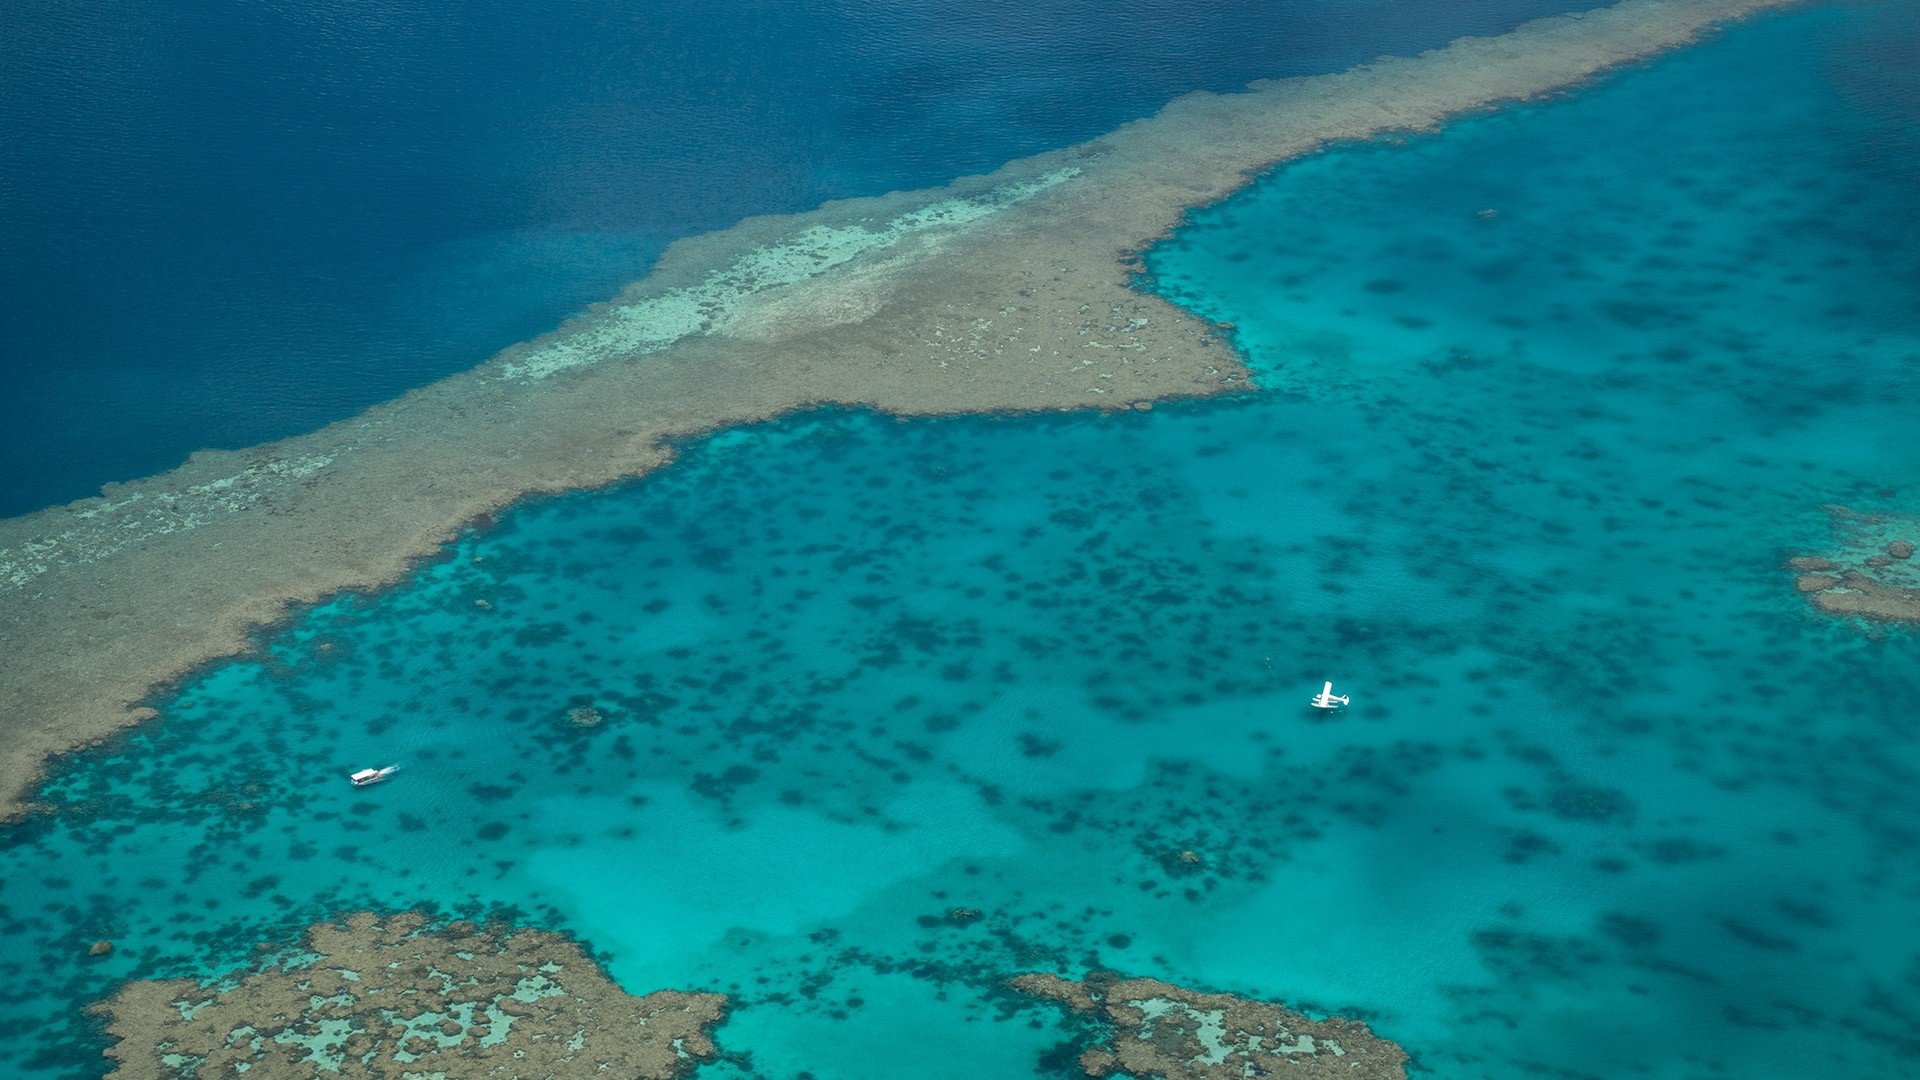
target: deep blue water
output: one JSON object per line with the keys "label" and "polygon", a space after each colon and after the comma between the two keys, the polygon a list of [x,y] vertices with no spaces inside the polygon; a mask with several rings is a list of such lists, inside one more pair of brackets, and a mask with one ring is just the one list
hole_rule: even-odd
{"label": "deep blue water", "polygon": [[1192,89],[1233,90],[1251,79],[1340,69],[1387,52],[1411,52],[1580,4],[1559,0],[1270,0],[1020,3],[1009,0],[678,4],[606,0],[556,5],[497,0],[460,4],[310,0],[288,3],[26,2],[0,12],[0,516],[94,494],[102,483],[164,471],[199,447],[240,447],[308,430],[480,361],[639,277],[668,242],[758,213],[804,210],[828,199],[930,185],[1094,136]]}
{"label": "deep blue water", "polygon": [[[911,422],[833,412],[717,436],[643,481],[523,506],[390,593],[330,603],[161,700],[159,721],[65,765],[48,789],[58,811],[0,842],[0,972],[16,996],[0,1022],[0,1062],[21,1075],[96,1075],[98,1045],[74,1011],[128,976],[222,971],[312,920],[354,905],[504,912],[580,934],[628,988],[712,988],[737,995],[720,1043],[750,1060],[708,1067],[704,1078],[1060,1077],[1063,1027],[999,989],[1009,973],[1104,966],[1365,1017],[1435,1077],[1880,1078],[1920,1074],[1920,740],[1909,715],[1920,685],[1913,633],[1813,615],[1780,564],[1826,539],[1825,503],[1897,509],[1920,473],[1911,422],[1920,384],[1920,240],[1910,196],[1920,175],[1919,11],[1892,4],[1825,7],[1768,19],[1561,100],[1459,123],[1438,136],[1340,149],[1291,165],[1194,221],[1149,257],[1150,285],[1234,329],[1269,389],[1231,400],[1117,415]],[[383,789],[351,791],[343,770],[396,759],[406,772]],[[1355,697],[1337,720],[1312,715],[1304,700],[1329,676]],[[607,717],[592,729],[566,718],[583,703]]]}

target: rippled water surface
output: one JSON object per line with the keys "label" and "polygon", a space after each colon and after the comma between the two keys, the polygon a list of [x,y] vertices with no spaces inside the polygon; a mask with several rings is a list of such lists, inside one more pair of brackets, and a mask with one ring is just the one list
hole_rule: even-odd
{"label": "rippled water surface", "polygon": [[[1919,751],[1907,707],[1920,688],[1912,634],[1812,616],[1780,564],[1825,537],[1824,505],[1895,506],[1920,465],[1910,430],[1920,365],[1920,251],[1910,197],[1920,173],[1912,8],[1866,5],[1774,17],[1569,98],[1461,123],[1436,137],[1343,149],[1292,165],[1197,219],[1148,259],[1152,286],[1235,330],[1269,389],[1232,400],[1119,415],[910,422],[834,412],[713,438],[642,482],[524,506],[387,595],[331,603],[163,701],[160,721],[63,769],[50,786],[58,814],[12,831],[0,853],[0,971],[25,1003],[0,1020],[0,1056],[33,1076],[98,1073],[96,1038],[72,1011],[130,975],[221,970],[316,918],[356,905],[500,911],[579,934],[628,988],[710,988],[737,996],[711,1077],[1068,1076],[1057,1019],[1000,989],[1009,973],[1102,966],[1364,1017],[1435,1076],[1886,1077],[1920,1072]],[[1332,719],[1304,707],[1322,678],[1338,678],[1354,706]],[[341,772],[394,759],[405,771],[384,788],[352,791]]]}

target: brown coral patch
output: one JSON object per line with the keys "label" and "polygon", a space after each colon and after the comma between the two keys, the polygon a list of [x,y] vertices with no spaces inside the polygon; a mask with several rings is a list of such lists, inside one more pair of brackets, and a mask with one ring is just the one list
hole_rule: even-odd
{"label": "brown coral patch", "polygon": [[1912,535],[1920,522],[1910,515],[1859,511],[1830,505],[1835,539],[1834,549],[1826,556],[1803,556],[1788,560],[1787,567],[1799,573],[1794,584],[1820,611],[1884,621],[1920,622],[1920,575],[1910,562],[1916,546],[1898,535]]}
{"label": "brown coral patch", "polygon": [[255,970],[222,989],[183,980],[133,982],[95,1010],[107,1018],[115,1080],[216,1075],[382,1077],[435,1074],[472,1078],[607,1076],[670,1080],[717,1053],[708,1032],[723,1016],[727,999],[718,994],[660,991],[636,997],[619,988],[569,939],[546,931],[456,924],[430,930],[423,916],[359,913],[309,929],[308,956],[297,962]]}
{"label": "brown coral patch", "polygon": [[1082,1071],[1093,1078],[1116,1074],[1166,1080],[1240,1080],[1247,1076],[1404,1080],[1408,1056],[1398,1045],[1374,1035],[1365,1023],[1336,1017],[1319,1021],[1282,1006],[1222,993],[1198,992],[1158,980],[1094,973],[1078,982],[1047,973],[1030,973],[1010,980],[1016,989],[1102,1021],[1106,1031],[1103,1043],[1086,1048],[1078,1058]]}

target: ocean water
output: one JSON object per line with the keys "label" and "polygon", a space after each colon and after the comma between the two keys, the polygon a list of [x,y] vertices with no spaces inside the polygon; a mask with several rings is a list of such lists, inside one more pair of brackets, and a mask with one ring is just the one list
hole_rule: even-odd
{"label": "ocean water", "polygon": [[1583,4],[1569,0],[1232,0],[1216,3],[973,0],[676,4],[612,0],[557,5],[495,0],[449,6],[405,0],[273,3],[104,1],[82,5],[15,3],[0,12],[0,398],[0,516],[95,494],[102,484],[166,470],[200,447],[243,447],[309,430],[486,359],[639,277],[668,242],[759,214],[809,209],[824,200],[932,185],[1027,154],[1086,140],[1194,89],[1234,90],[1251,79],[1338,70],[1385,53],[1409,53]]}
{"label": "ocean water", "polygon": [[[913,421],[835,410],[702,440],[672,469],[617,488],[525,504],[392,591],[328,603],[159,700],[160,720],[64,764],[46,790],[57,811],[0,839],[1,1060],[21,1076],[98,1075],[99,1035],[76,1011],[127,977],[222,972],[328,914],[359,906],[502,914],[578,934],[627,988],[698,987],[736,995],[710,1078],[1065,1077],[1069,1029],[1001,984],[1018,971],[1109,968],[1365,1018],[1434,1077],[1876,1078],[1920,1073],[1920,743],[1908,716],[1920,679],[1912,633],[1813,615],[1780,565],[1826,537],[1825,505],[1896,506],[1920,467],[1911,421],[1920,369],[1920,231],[1909,196],[1920,179],[1920,17],[1910,5],[1854,3],[1772,16],[1569,97],[1458,123],[1437,136],[1340,148],[1286,167],[1195,220],[1150,255],[1143,284],[1235,329],[1266,390],[1143,413]],[[1354,697],[1336,718],[1305,707],[1324,677]],[[395,783],[355,792],[343,771],[401,763]]]}

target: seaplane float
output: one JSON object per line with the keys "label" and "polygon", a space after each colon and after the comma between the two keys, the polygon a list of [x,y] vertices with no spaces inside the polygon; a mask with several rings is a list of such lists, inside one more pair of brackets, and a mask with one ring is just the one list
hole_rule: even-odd
{"label": "seaplane float", "polygon": [[1332,682],[1328,681],[1324,683],[1322,691],[1311,699],[1310,703],[1314,708],[1328,711],[1336,710],[1349,704],[1350,695],[1334,695]]}
{"label": "seaplane float", "polygon": [[382,768],[369,768],[360,770],[351,774],[349,778],[354,787],[366,787],[386,780],[397,771],[398,765],[390,765]]}

